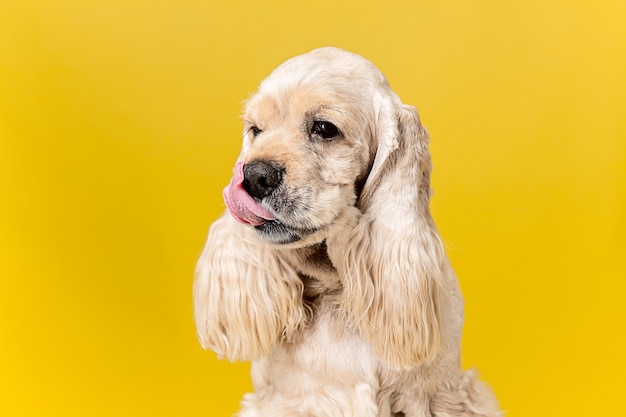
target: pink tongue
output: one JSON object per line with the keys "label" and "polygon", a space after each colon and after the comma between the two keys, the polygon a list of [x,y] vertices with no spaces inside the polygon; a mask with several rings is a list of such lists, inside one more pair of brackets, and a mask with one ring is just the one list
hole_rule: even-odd
{"label": "pink tongue", "polygon": [[266,208],[259,203],[251,196],[247,193],[243,186],[243,170],[244,162],[238,162],[234,168],[234,175],[229,185],[224,188],[223,195],[227,208],[230,213],[234,218],[242,223],[258,226],[264,223],[268,220],[274,220],[275,216]]}

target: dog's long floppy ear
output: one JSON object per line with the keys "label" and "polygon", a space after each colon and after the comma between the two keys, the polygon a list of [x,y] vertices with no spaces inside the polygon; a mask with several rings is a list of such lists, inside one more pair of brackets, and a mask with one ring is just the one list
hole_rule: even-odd
{"label": "dog's long floppy ear", "polygon": [[199,339],[203,347],[215,351],[219,356],[232,360],[254,360],[269,352],[278,341],[284,338],[288,339],[303,323],[306,316],[302,301],[303,285],[296,272],[279,257],[274,249],[256,242],[253,230],[237,223],[227,212],[211,226],[206,244],[196,267],[194,290],[195,320]]}
{"label": "dog's long floppy ear", "polygon": [[353,315],[360,330],[370,341],[377,355],[392,367],[407,368],[433,359],[439,351],[442,343],[439,303],[439,291],[442,278],[442,264],[445,256],[442,244],[429,211],[431,162],[428,147],[428,133],[422,125],[414,108],[401,104],[397,96],[382,99],[379,107],[378,128],[378,147],[376,155],[358,203],[362,215],[347,242],[348,249],[340,261],[344,282],[344,303]]}

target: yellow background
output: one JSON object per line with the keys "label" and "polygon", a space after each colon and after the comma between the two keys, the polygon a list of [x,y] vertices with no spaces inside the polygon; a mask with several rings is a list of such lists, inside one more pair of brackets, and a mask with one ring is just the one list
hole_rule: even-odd
{"label": "yellow background", "polygon": [[152,0],[0,1],[0,416],[228,416],[237,410],[240,395],[250,389],[247,364],[222,363],[196,343],[191,301],[192,271],[209,225],[222,211],[221,188],[228,182],[239,147],[241,101],[284,59],[322,45],[335,45],[360,53],[378,65],[405,102],[416,105],[432,134],[434,214],[463,287],[467,306],[463,365],[477,366],[511,416],[624,416],[626,358],[626,1],[531,0],[520,2],[466,0],[384,2],[321,0],[304,5],[299,2]]}

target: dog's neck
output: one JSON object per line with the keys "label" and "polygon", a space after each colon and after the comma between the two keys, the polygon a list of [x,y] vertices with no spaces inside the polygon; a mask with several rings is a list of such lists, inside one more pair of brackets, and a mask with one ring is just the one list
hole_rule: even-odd
{"label": "dog's neck", "polygon": [[324,241],[305,247],[285,250],[285,258],[289,263],[300,275],[305,286],[305,293],[315,296],[325,292],[332,292],[340,287],[340,283],[338,274],[328,255],[326,241]]}

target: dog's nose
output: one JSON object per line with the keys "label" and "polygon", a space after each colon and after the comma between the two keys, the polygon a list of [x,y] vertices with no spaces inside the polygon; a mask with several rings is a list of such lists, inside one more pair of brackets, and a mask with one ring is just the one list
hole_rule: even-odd
{"label": "dog's nose", "polygon": [[282,179],[282,170],[271,163],[266,161],[255,161],[244,165],[243,170],[244,177],[243,184],[245,190],[252,196],[261,199],[270,194],[280,183]]}

